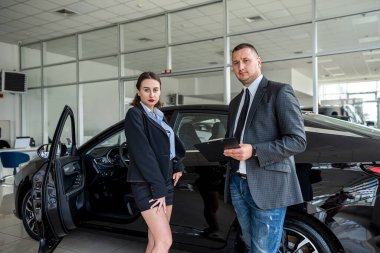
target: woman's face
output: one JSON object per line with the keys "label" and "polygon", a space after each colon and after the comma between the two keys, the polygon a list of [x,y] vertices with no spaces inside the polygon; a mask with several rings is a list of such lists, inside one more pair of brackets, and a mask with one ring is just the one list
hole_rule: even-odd
{"label": "woman's face", "polygon": [[146,79],[142,81],[140,88],[138,91],[138,95],[140,96],[141,102],[145,105],[150,109],[153,110],[153,109],[155,105],[159,100],[161,91],[160,90],[160,84],[157,80],[151,79]]}

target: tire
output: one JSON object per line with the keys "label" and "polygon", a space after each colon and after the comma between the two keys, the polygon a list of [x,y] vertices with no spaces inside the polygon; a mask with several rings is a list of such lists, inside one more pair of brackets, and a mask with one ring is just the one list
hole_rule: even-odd
{"label": "tire", "polygon": [[[307,215],[301,215],[297,214],[296,218],[291,215],[286,217],[284,225],[284,236],[278,253],[288,253],[292,252],[303,253],[331,253],[344,252],[341,247],[329,233],[325,229],[318,220],[315,220]],[[232,230],[229,237],[226,252],[231,253],[238,253],[247,252],[242,239],[241,231],[239,226],[235,226]]]}
{"label": "tire", "polygon": [[33,210],[33,205],[31,191],[30,189],[25,195],[23,199],[21,210],[22,219],[23,225],[26,231],[31,238],[37,241],[41,240],[40,239],[38,235],[37,228],[35,222],[36,222],[35,217]]}
{"label": "tire", "polygon": [[333,238],[330,238],[318,222],[309,217],[302,217],[302,219],[295,219],[290,217],[286,217],[284,225],[284,238],[281,243],[282,245],[279,252],[288,252],[307,253],[311,252],[318,253],[327,253],[340,252],[339,248],[334,241]]}

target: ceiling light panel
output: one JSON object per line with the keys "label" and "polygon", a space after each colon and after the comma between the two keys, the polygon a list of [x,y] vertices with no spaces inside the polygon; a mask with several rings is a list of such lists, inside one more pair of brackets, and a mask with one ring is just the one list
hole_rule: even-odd
{"label": "ceiling light panel", "polygon": [[361,38],[358,40],[360,44],[369,43],[375,42],[380,40],[380,37],[378,36],[375,36],[371,37]]}
{"label": "ceiling light panel", "polygon": [[318,63],[328,63],[334,61],[330,58],[318,58]]}
{"label": "ceiling light panel", "polygon": [[370,63],[376,62],[380,62],[380,58],[375,58],[373,59],[365,59],[365,62]]}
{"label": "ceiling light panel", "polygon": [[358,18],[352,20],[352,24],[354,25],[358,25],[371,23],[379,21],[378,20],[378,16],[367,16]]}
{"label": "ceiling light panel", "polygon": [[370,56],[380,54],[380,50],[371,50],[373,51],[369,51],[363,52],[363,56]]}

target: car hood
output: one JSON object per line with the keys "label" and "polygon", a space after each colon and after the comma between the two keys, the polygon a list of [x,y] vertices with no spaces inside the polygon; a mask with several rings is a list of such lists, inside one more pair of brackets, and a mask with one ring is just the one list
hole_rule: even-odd
{"label": "car hood", "polygon": [[296,155],[296,162],[311,163],[336,163],[359,162],[365,162],[380,161],[380,130],[357,124],[321,115],[311,114],[304,114],[306,136],[307,138],[307,147],[304,153]]}

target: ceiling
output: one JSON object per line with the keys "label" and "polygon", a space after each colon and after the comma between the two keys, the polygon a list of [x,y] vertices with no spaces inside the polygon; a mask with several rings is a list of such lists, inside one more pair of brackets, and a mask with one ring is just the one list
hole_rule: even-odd
{"label": "ceiling", "polygon": [[[180,9],[210,1],[204,0],[101,0],[4,0],[0,0],[0,41],[15,44],[19,42],[27,43],[52,38],[101,27],[117,23],[123,22],[173,10]],[[70,10],[78,14],[71,16],[55,12],[62,9]]]}
{"label": "ceiling", "polygon": [[[0,41],[13,44],[24,44],[54,38],[107,26],[118,23],[122,23],[166,12],[172,13],[172,43],[180,43],[194,39],[223,36],[223,15],[221,2],[209,7],[179,12],[175,11],[210,2],[206,0],[41,0],[0,0]],[[317,5],[318,33],[318,52],[322,55],[319,59],[319,81],[329,82],[340,80],[367,80],[380,79],[380,0],[318,0]],[[242,41],[252,41],[259,50],[266,67],[270,70],[287,68],[291,65],[302,73],[311,76],[312,70],[311,58],[312,52],[312,13],[311,0],[227,0],[229,8],[229,30],[232,46]],[[223,40],[216,46],[204,44],[201,55],[198,47],[186,47],[186,50],[179,50],[181,59],[194,59],[202,67],[212,67],[223,63]],[[164,23],[152,24],[141,22],[133,28],[133,37],[140,39],[154,33],[158,34],[162,33]],[[63,9],[74,11],[74,15],[60,14],[56,12]],[[173,65],[186,67],[186,61],[180,61],[176,63],[174,58]],[[332,20],[325,19],[333,16],[343,16]],[[349,53],[330,55],[339,52],[351,52]],[[294,59],[289,61],[277,61],[283,59]],[[251,35],[246,33],[251,31],[257,31]],[[272,29],[279,26],[284,28]],[[300,23],[304,25],[292,26]],[[62,45],[57,44],[62,50]]]}

